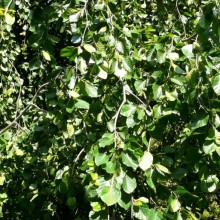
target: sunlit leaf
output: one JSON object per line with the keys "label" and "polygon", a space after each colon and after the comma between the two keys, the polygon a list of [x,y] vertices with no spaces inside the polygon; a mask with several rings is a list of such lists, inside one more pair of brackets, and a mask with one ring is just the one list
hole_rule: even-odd
{"label": "sunlit leaf", "polygon": [[188,45],[183,46],[181,49],[183,53],[186,57],[190,59],[190,58],[194,57],[193,50],[193,45],[192,44],[188,44]]}
{"label": "sunlit leaf", "polygon": [[181,205],[179,201],[177,200],[179,199],[173,199],[170,204],[170,208],[172,212],[176,212],[180,209]]}
{"label": "sunlit leaf", "polygon": [[144,154],[139,163],[139,167],[143,170],[145,171],[151,167],[153,163],[153,155],[149,152],[145,151]]}

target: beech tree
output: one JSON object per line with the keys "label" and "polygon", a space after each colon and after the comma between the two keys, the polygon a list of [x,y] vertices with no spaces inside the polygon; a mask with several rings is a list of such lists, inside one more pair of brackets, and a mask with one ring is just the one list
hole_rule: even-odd
{"label": "beech tree", "polygon": [[218,0],[181,0],[138,0],[16,0],[12,1],[1,1],[0,16],[0,183],[0,216],[5,219],[104,219],[138,219],[142,220],[165,219],[220,219],[219,193],[220,163],[220,106],[219,102],[220,90],[220,6]]}

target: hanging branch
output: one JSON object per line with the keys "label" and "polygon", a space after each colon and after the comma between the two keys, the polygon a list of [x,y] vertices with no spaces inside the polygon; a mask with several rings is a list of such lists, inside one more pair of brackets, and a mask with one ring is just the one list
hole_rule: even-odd
{"label": "hanging branch", "polygon": [[6,15],[10,7],[13,2],[13,0],[10,0],[6,6],[5,9],[4,15]]}
{"label": "hanging branch", "polygon": [[0,131],[0,135],[4,133],[4,132],[10,128],[15,124],[16,124],[18,120],[22,117],[25,112],[28,111],[29,107],[31,106],[41,90],[43,88],[49,84],[50,83],[46,83],[42,85],[38,88],[38,89],[33,97],[29,103],[20,113],[11,123]]}
{"label": "hanging branch", "polygon": [[181,23],[182,23],[184,34],[186,37],[186,30],[185,25],[183,21],[183,19],[178,7],[178,0],[176,0],[176,8],[180,18]]}

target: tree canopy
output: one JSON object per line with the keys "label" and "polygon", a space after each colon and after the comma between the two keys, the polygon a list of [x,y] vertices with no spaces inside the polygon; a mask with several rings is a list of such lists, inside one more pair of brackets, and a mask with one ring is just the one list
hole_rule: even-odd
{"label": "tree canopy", "polygon": [[160,220],[165,219],[220,219],[220,182],[220,100],[220,5],[218,0],[163,0],[46,0],[16,0],[14,1],[1,1],[0,16],[0,178],[0,214],[3,219],[89,219],[93,220],[120,219]]}

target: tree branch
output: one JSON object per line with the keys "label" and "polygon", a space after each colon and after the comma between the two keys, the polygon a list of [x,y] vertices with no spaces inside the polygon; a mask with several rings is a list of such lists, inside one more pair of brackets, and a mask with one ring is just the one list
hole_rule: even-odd
{"label": "tree branch", "polygon": [[28,105],[24,108],[16,118],[7,126],[0,131],[0,135],[4,133],[4,132],[10,128],[15,124],[16,124],[16,123],[29,108],[33,103],[36,98],[43,87],[47,86],[49,83],[44,83],[46,84],[41,85],[38,89]]}
{"label": "tree branch", "polygon": [[5,9],[4,15],[6,15],[10,7],[13,2],[13,0],[10,0],[6,6]]}

